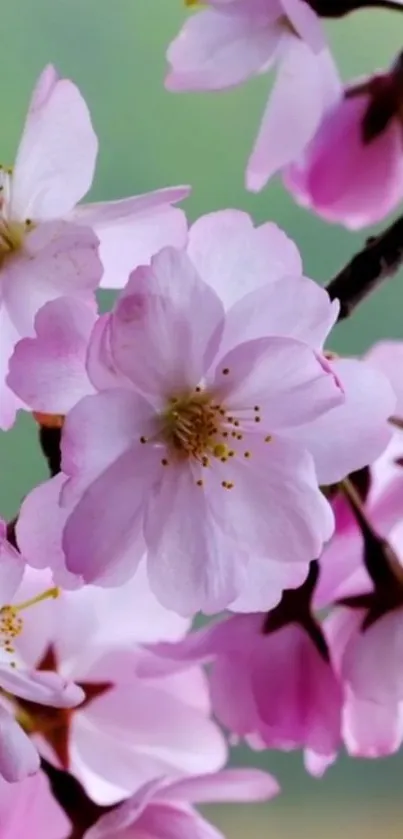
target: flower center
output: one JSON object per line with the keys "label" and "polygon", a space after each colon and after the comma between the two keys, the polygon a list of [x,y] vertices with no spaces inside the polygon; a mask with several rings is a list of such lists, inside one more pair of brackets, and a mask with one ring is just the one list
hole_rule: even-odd
{"label": "flower center", "polygon": [[[0,647],[4,649],[7,653],[13,654],[15,650],[13,643],[15,638],[19,636],[23,629],[23,621],[20,612],[38,603],[50,598],[55,598],[59,596],[60,590],[55,587],[47,590],[34,597],[19,604],[3,606],[0,610]],[[16,666],[14,662],[10,662],[11,666]]]}
{"label": "flower center", "polygon": [[27,219],[23,221],[14,220],[9,216],[12,180],[12,169],[4,167],[0,164],[0,267],[4,264],[5,260],[14,253],[22,249],[25,239],[26,233],[33,229],[33,223],[31,219]]}
{"label": "flower center", "polygon": [[221,457],[226,455],[228,448],[224,440],[228,435],[226,411],[206,392],[197,387],[194,392],[188,395],[171,398],[169,406],[163,416],[164,429],[163,435],[168,445],[179,457],[186,458],[190,457],[202,462],[210,455]]}

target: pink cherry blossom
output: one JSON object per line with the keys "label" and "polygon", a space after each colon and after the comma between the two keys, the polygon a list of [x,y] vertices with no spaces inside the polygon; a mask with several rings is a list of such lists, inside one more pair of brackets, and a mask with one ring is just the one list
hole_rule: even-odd
{"label": "pink cherry blossom", "polygon": [[337,72],[325,43],[325,38],[320,21],[308,4],[299,0],[208,0],[207,7],[190,16],[168,50],[170,69],[166,81],[167,88],[174,91],[191,90],[219,90],[241,84],[249,78],[271,69],[274,63],[278,63],[278,73],[247,168],[246,181],[249,189],[259,191],[274,173],[299,157],[304,148],[314,135],[326,108],[332,104],[340,88]]}
{"label": "pink cherry blossom", "polygon": [[[134,573],[140,536],[145,538],[151,587],[164,604],[188,615],[198,610],[217,611],[237,597],[246,578],[249,555],[270,555],[277,561],[308,563],[330,536],[332,524],[328,505],[318,489],[311,454],[299,445],[296,434],[290,440],[282,430],[305,425],[343,401],[342,390],[324,358],[297,339],[269,336],[243,341],[242,324],[237,329],[237,345],[220,351],[220,339],[226,325],[221,299],[198,276],[186,253],[167,249],[154,258],[151,267],[135,270],[109,324],[112,355],[117,369],[126,376],[127,383],[83,399],[67,416],[63,436],[63,471],[70,477],[62,503],[76,504],[65,526],[64,543],[68,569],[90,582],[99,580],[115,566],[120,569],[123,554],[128,555]],[[90,525],[100,508],[105,512],[96,529]]]}
{"label": "pink cherry blossom", "polygon": [[29,839],[68,839],[71,832],[71,826],[64,812],[56,802],[49,787],[49,783],[43,772],[38,772],[34,777],[30,777],[18,783],[9,784],[0,778],[0,822],[2,839],[21,839],[26,835],[29,824]]}
{"label": "pink cherry blossom", "polygon": [[299,202],[327,220],[340,223],[353,230],[376,223],[389,214],[401,202],[403,195],[403,150],[401,113],[399,109],[399,100],[402,94],[403,72],[400,66],[384,76],[378,75],[348,87],[345,92],[341,91],[338,99],[328,110],[301,158],[295,160],[285,174],[285,184]]}
{"label": "pink cherry blossom", "polygon": [[5,174],[3,205],[3,216],[11,223],[25,223],[27,217],[34,223],[66,218],[93,228],[99,238],[101,258],[104,269],[103,284],[107,287],[121,287],[134,266],[149,260],[152,254],[167,244],[183,245],[186,237],[186,223],[183,213],[170,205],[188,196],[188,187],[176,187],[110,202],[77,206],[90,188],[93,180],[98,148],[98,142],[85,101],[76,85],[68,79],[60,78],[54,67],[49,64],[40,75],[32,95],[12,175]]}
{"label": "pink cherry blossom", "polygon": [[[319,483],[332,483],[373,460],[386,444],[392,432],[386,421],[394,409],[394,398],[386,378],[360,360],[325,361],[321,353],[324,341],[338,314],[337,303],[331,304],[326,292],[301,274],[301,261],[295,245],[272,223],[255,228],[246,213],[225,211],[201,218],[190,230],[188,254],[166,250],[154,259],[152,268],[136,270],[113,315],[101,317],[91,332],[91,316],[72,303],[51,304],[37,318],[37,337],[20,344],[11,363],[10,382],[32,408],[50,412],[74,406],[80,393],[100,391],[77,405],[68,417],[63,436],[63,469],[69,480],[57,484],[66,525],[65,542],[68,569],[88,581],[118,585],[131,576],[147,544],[150,579],[162,601],[188,614],[200,608],[212,612],[226,605],[248,611],[275,606],[283,588],[300,584],[309,562],[330,534],[327,508],[308,465],[311,454]],[[223,436],[214,445],[206,438],[207,451],[169,463],[169,450],[173,442],[160,426],[174,419],[166,399],[182,397],[194,385],[192,410],[202,411],[210,387],[242,414],[222,427]],[[333,394],[317,411],[308,395],[301,400],[303,382],[276,376],[286,352],[294,352],[298,369],[304,360],[311,366],[312,386],[328,383]],[[24,515],[27,535],[24,550],[28,550],[30,522],[41,521],[44,535],[61,519],[58,496],[49,488],[50,496],[35,495],[34,516]],[[262,365],[265,347],[274,366],[260,366],[265,400],[269,374],[273,378],[269,420],[257,424],[260,401],[257,363]],[[65,576],[66,566],[59,539],[57,549],[36,551],[35,567],[43,567],[43,558]],[[297,503],[301,519],[288,546],[281,536],[280,509],[287,518],[287,532],[292,536],[287,505]],[[238,375],[221,373],[228,366],[225,359],[254,366],[247,393]],[[246,492],[243,514],[225,524],[230,497],[239,502]],[[279,498],[282,469],[292,471],[291,496]],[[189,510],[177,532],[174,516],[164,517],[176,495],[175,508]],[[94,504],[110,510],[98,530],[92,527]],[[261,454],[249,457],[239,435],[245,432]],[[112,507],[98,493],[109,499],[117,490],[123,499]],[[258,489],[259,502],[250,503],[253,482]],[[188,521],[194,535],[185,540],[184,521]],[[140,441],[151,434],[156,443],[146,445]],[[194,312],[204,311],[204,316],[194,322]],[[213,468],[207,469],[202,465],[209,457]],[[271,507],[276,524],[266,516]],[[259,513],[259,503],[265,504],[264,517]],[[230,486],[237,471],[235,493]],[[63,317],[63,329],[54,328]],[[51,499],[53,516],[47,516]],[[285,400],[281,413],[278,399]]]}
{"label": "pink cherry blossom", "polygon": [[[38,715],[36,709],[20,701],[19,707],[28,715],[33,739],[42,756],[55,765],[68,770],[77,777],[93,800],[101,804],[113,803],[131,794],[144,783],[159,775],[176,776],[214,771],[222,767],[226,759],[226,745],[217,725],[210,720],[210,706],[205,677],[197,666],[182,674],[170,674],[146,677],[138,675],[138,666],[152,655],[141,648],[140,644],[183,637],[189,622],[163,609],[150,592],[144,563],[135,578],[123,587],[108,591],[88,586],[78,591],[61,593],[57,599],[44,601],[27,611],[23,630],[15,643],[17,654],[28,666],[49,667],[59,674],[58,678],[74,678],[84,691],[86,698],[82,706],[67,715],[54,709]],[[33,596],[51,582],[47,572],[27,570],[17,597]]]}
{"label": "pink cherry blossom", "polygon": [[326,648],[318,645],[305,627],[290,617],[290,621],[273,630],[269,624],[270,613],[233,616],[191,634],[176,644],[157,644],[153,649],[157,659],[141,664],[145,671],[172,666],[183,667],[197,661],[211,662],[209,681],[214,712],[222,724],[233,734],[245,739],[254,748],[271,748],[285,750],[305,748],[307,765],[313,774],[320,774],[326,766],[334,760],[341,740],[341,720],[342,694],[340,685],[326,654]]}
{"label": "pink cherry blossom", "polygon": [[39,674],[36,670],[17,667],[13,657],[14,647],[14,640],[21,630],[26,603],[13,607],[9,605],[19,588],[24,572],[24,562],[20,555],[7,540],[5,523],[0,520],[0,570],[2,599],[3,605],[0,611],[0,684],[3,694],[0,705],[0,774],[7,782],[18,781],[39,770],[39,758],[33,743],[14,719],[10,712],[13,698],[20,698],[42,705],[54,706],[61,709],[75,706],[82,702],[84,695],[80,688],[64,678],[45,671]]}
{"label": "pink cherry blossom", "polygon": [[[12,425],[17,407],[24,407],[5,384],[9,359],[18,339],[32,334],[35,314],[45,303],[65,294],[90,300],[103,275],[103,283],[112,286],[123,285],[134,265],[150,259],[151,254],[167,243],[182,245],[186,238],[186,223],[182,212],[170,206],[187,195],[188,190],[181,188],[165,190],[112,203],[74,207],[92,184],[97,151],[97,141],[86,104],[75,85],[67,79],[60,79],[51,65],[42,73],[33,92],[16,158],[15,169],[1,168],[0,177],[0,427],[6,429]],[[99,241],[102,266],[98,257]]]}
{"label": "pink cherry blossom", "polygon": [[269,774],[258,770],[246,769],[228,769],[213,774],[196,776],[171,782],[165,778],[156,779],[145,785],[131,798],[116,809],[100,818],[98,822],[86,833],[84,839],[139,839],[145,836],[157,836],[161,839],[181,839],[185,836],[189,839],[222,839],[222,834],[199,815],[192,805],[196,803],[219,802],[246,802],[268,800],[275,796],[279,790],[277,783]]}

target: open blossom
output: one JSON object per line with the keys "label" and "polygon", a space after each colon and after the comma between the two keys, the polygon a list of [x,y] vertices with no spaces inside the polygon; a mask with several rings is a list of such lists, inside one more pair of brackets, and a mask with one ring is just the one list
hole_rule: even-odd
{"label": "open blossom", "polygon": [[208,839],[223,839],[221,832],[212,827],[194,808],[192,804],[216,802],[246,802],[267,800],[273,798],[279,791],[277,783],[268,773],[251,769],[228,769],[208,775],[200,775],[182,779],[172,782],[165,778],[156,779],[145,785],[130,799],[111,812],[101,817],[97,823],[86,833],[84,839],[142,839],[146,836],[154,836],[160,839]]}
{"label": "open blossom", "polygon": [[341,223],[354,230],[380,221],[398,205],[403,197],[403,62],[400,57],[390,71],[370,77],[348,86],[328,109],[316,133],[300,158],[295,160],[285,173],[285,184],[297,200],[329,221]]}
{"label": "open blossom", "polygon": [[80,704],[84,698],[83,690],[68,680],[44,669],[42,673],[23,667],[17,667],[14,658],[15,649],[14,644],[23,627],[24,617],[29,611],[30,603],[25,601],[10,605],[19,587],[24,571],[25,564],[20,555],[7,540],[5,523],[0,520],[0,558],[2,607],[0,611],[0,687],[4,693],[0,705],[0,775],[7,781],[18,781],[39,770],[39,757],[33,743],[14,719],[12,713],[12,703],[22,699],[40,705],[64,709]]}
{"label": "open blossom", "polygon": [[335,99],[340,88],[340,82],[330,54],[326,47],[321,22],[309,5],[302,0],[210,0],[201,10],[191,15],[168,50],[169,72],[165,84],[171,90],[219,90],[237,85],[270,69],[274,63],[278,63],[278,73],[247,168],[246,180],[249,190],[260,190],[274,173],[299,157],[304,148],[314,135],[325,110]]}
{"label": "open blossom", "polygon": [[[75,207],[91,186],[97,153],[97,141],[86,105],[74,83],[60,78],[51,65],[43,71],[34,90],[13,169],[0,168],[0,426],[5,430],[13,423],[16,409],[22,405],[5,384],[9,358],[18,339],[32,333],[35,313],[47,302],[65,294],[90,300],[103,275],[103,283],[112,286],[123,285],[133,265],[149,260],[151,254],[167,243],[182,244],[186,236],[186,225],[183,213],[169,205],[188,194],[186,189],[165,190],[116,202]],[[98,255],[99,241],[102,266]]]}
{"label": "open blossom", "polygon": [[[244,612],[276,605],[284,588],[300,584],[311,558],[319,554],[333,527],[328,505],[318,488],[318,483],[331,483],[369,462],[385,446],[390,435],[386,420],[393,411],[394,397],[385,378],[361,362],[344,360],[329,363],[322,354],[322,345],[337,316],[337,303],[332,305],[325,291],[301,275],[300,257],[294,245],[273,224],[255,228],[246,214],[226,211],[201,218],[191,229],[187,253],[167,249],[155,257],[151,267],[135,270],[112,315],[101,317],[93,330],[85,354],[86,328],[76,304],[68,305],[62,352],[52,323],[63,317],[63,303],[49,305],[38,317],[36,338],[20,343],[11,365],[10,382],[33,409],[51,412],[73,405],[81,388],[90,393],[68,414],[63,434],[63,470],[68,480],[58,487],[66,522],[64,537],[65,562],[59,548],[41,554],[89,582],[118,585],[133,574],[146,545],[151,586],[163,603],[188,615],[199,609],[212,613],[232,603]],[[54,491],[42,488],[44,533],[62,515],[57,510],[48,518],[50,497],[58,505]],[[45,361],[52,376],[40,375]]]}
{"label": "open blossom", "polygon": [[2,839],[21,839],[26,835],[29,824],[29,839],[68,839],[71,833],[71,826],[63,810],[55,800],[51,792],[48,780],[42,771],[35,775],[17,783],[9,784],[0,778],[0,823]]}
{"label": "open blossom", "polygon": [[[225,763],[227,751],[225,742],[217,726],[210,718],[210,706],[205,678],[197,666],[185,673],[146,677],[137,675],[138,668],[151,654],[141,648],[140,643],[182,638],[189,622],[162,608],[150,591],[143,565],[134,579],[123,587],[108,591],[88,586],[78,591],[62,592],[56,600],[43,601],[26,613],[23,630],[15,641],[16,653],[22,662],[41,671],[45,667],[53,671],[55,678],[74,678],[84,691],[86,701],[74,711],[67,713],[56,708],[43,709],[21,699],[16,702],[17,714],[27,721],[31,736],[41,755],[56,766],[67,770],[77,777],[93,800],[101,804],[110,804],[122,799],[153,778],[216,771]],[[17,598],[34,596],[50,582],[49,573],[28,569],[18,592]]]}

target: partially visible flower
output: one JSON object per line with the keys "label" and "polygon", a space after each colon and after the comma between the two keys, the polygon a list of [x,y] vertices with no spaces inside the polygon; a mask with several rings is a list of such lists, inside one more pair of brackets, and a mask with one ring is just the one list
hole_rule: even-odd
{"label": "partially visible flower", "polygon": [[[64,295],[90,300],[103,277],[104,284],[114,287],[124,284],[133,266],[149,260],[152,254],[165,244],[183,245],[186,239],[186,223],[183,213],[169,205],[186,196],[188,190],[183,188],[159,191],[146,195],[103,204],[75,206],[92,184],[98,145],[86,104],[76,86],[67,79],[60,79],[53,67],[48,66],[39,78],[31,99],[14,169],[0,167],[0,427],[6,429],[12,425],[17,407],[24,407],[5,384],[9,359],[19,338],[32,335],[35,314],[47,302]],[[98,256],[99,246],[102,265]]]}
{"label": "partially visible flower", "polygon": [[31,839],[68,839],[71,833],[71,826],[64,812],[55,800],[49,787],[49,783],[43,772],[39,772],[34,776],[17,783],[9,784],[0,778],[0,822],[2,839],[20,839],[27,836]]}
{"label": "partially visible flower", "polygon": [[275,62],[279,64],[278,74],[247,169],[246,180],[249,190],[260,190],[274,173],[299,157],[306,145],[314,135],[325,110],[335,99],[340,88],[340,82],[330,54],[326,46],[324,31],[317,15],[304,0],[211,0],[191,16],[169,48],[167,56],[170,66],[165,85],[171,90],[218,90],[240,84],[250,78],[270,69]]}
{"label": "partially visible flower", "polygon": [[[214,771],[222,767],[227,757],[226,743],[218,727],[210,718],[210,706],[204,673],[196,666],[184,674],[164,674],[146,678],[138,675],[139,662],[145,662],[150,654],[139,645],[168,638],[178,640],[186,631],[189,622],[162,608],[151,593],[143,564],[135,578],[123,587],[108,591],[88,586],[78,591],[62,592],[56,600],[43,601],[25,615],[24,629],[15,641],[16,655],[28,666],[34,666],[40,674],[43,668],[53,671],[54,678],[74,678],[85,694],[85,702],[73,712],[52,708],[44,709],[23,698],[14,701],[16,717],[22,719],[41,755],[56,766],[67,770],[77,777],[93,800],[101,804],[114,803],[131,794],[150,779],[163,775],[174,778],[180,775]],[[33,596],[51,582],[50,574],[28,569],[18,592],[18,598]]]}
{"label": "partially visible flower", "polygon": [[329,221],[341,223],[354,230],[380,221],[392,211],[403,198],[403,60],[401,56],[391,70],[350,85],[327,111],[315,135],[300,158],[295,160],[285,173],[285,184],[298,201]]}
{"label": "partially visible flower", "polygon": [[16,640],[21,633],[25,617],[29,610],[30,602],[24,601],[11,605],[23,577],[25,564],[20,555],[7,540],[6,527],[4,522],[0,520],[0,585],[2,602],[0,613],[0,686],[2,694],[0,702],[0,776],[10,782],[20,781],[28,775],[34,774],[39,768],[39,757],[33,743],[13,717],[10,706],[14,698],[27,700],[40,706],[45,705],[61,709],[73,707],[84,700],[84,692],[68,680],[46,670],[40,673],[33,669],[18,666],[14,657]]}
{"label": "partially visible flower", "polygon": [[307,768],[314,774],[320,774],[335,759],[341,740],[342,691],[340,683],[332,667],[323,634],[310,609],[310,601],[317,576],[315,568],[298,590],[285,592],[281,603],[273,610],[265,614],[247,614],[228,617],[192,633],[177,643],[161,643],[150,648],[156,657],[140,664],[141,672],[175,669],[181,670],[197,662],[210,663],[209,680],[213,710],[220,721],[236,738],[244,738],[249,745],[258,749],[267,748],[285,750],[304,748]]}
{"label": "partially visible flower", "polygon": [[217,830],[194,809],[193,804],[215,802],[246,802],[267,800],[272,798],[280,791],[276,782],[268,773],[251,769],[228,769],[213,774],[189,777],[172,782],[165,778],[156,779],[141,787],[135,795],[116,809],[100,818],[98,822],[86,833],[83,839],[142,839],[147,836],[165,839],[223,839],[221,832]]}

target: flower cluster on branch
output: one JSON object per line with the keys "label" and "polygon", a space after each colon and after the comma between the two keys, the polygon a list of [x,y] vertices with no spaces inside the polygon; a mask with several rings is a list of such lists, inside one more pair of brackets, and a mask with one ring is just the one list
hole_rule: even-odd
{"label": "flower cluster on branch", "polygon": [[[259,769],[228,768],[229,743],[245,742],[252,751],[301,749],[307,771],[318,778],[336,761],[343,745],[351,757],[381,757],[398,751],[403,739],[403,342],[384,340],[360,358],[338,357],[330,350],[333,327],[403,264],[403,217],[369,240],[325,288],[305,275],[300,250],[271,218],[259,225],[241,209],[211,211],[191,224],[179,204],[191,190],[183,185],[98,204],[81,203],[93,182],[98,145],[89,110],[76,84],[48,65],[39,76],[30,101],[13,168],[0,168],[0,433],[10,434],[19,410],[32,415],[50,478],[27,491],[12,521],[0,520],[0,817],[1,839],[221,839],[194,806],[204,802],[269,800],[280,791],[276,779]],[[386,70],[343,86],[328,46],[322,20],[373,6],[399,12],[400,0],[338,3],[325,0],[209,0],[194,6],[168,51],[167,89],[219,91],[277,67],[277,75],[246,171],[246,187],[257,192],[278,172],[295,200],[324,219],[356,230],[382,220],[401,203],[403,192],[403,60],[400,54]],[[97,293],[102,286],[117,291],[111,311],[99,312]],[[202,628],[191,625],[198,612],[205,616]]]}

